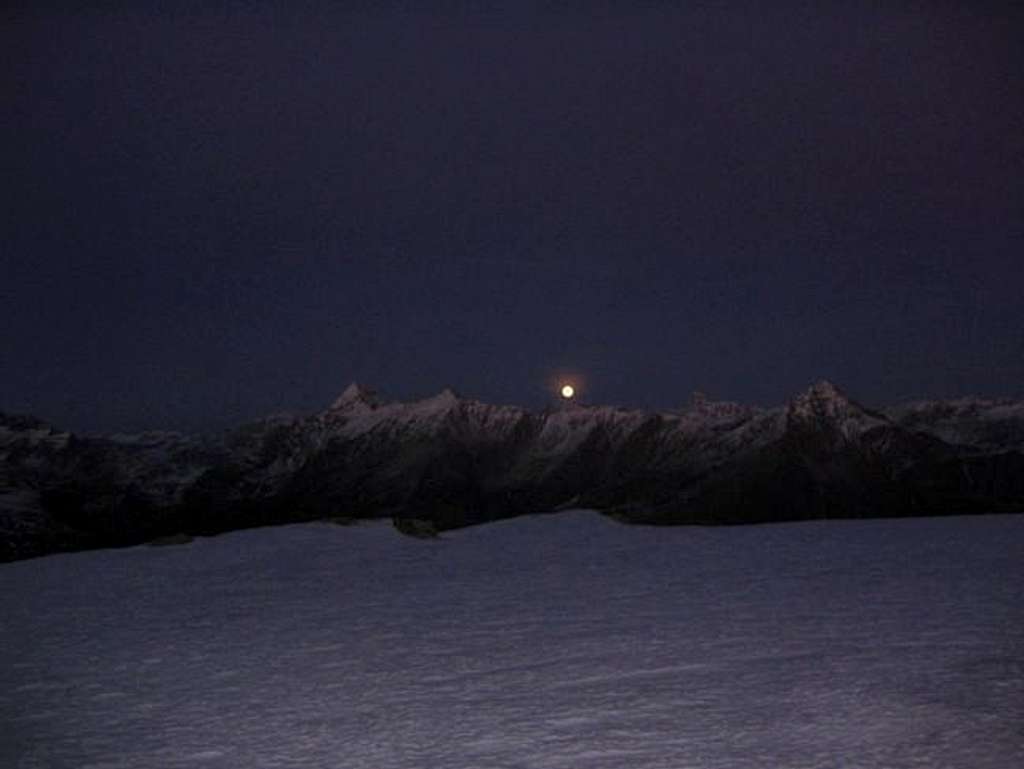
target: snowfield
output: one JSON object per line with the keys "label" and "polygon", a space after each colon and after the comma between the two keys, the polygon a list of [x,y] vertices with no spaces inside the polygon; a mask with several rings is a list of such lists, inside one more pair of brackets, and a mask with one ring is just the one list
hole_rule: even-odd
{"label": "snowfield", "polygon": [[460,768],[686,768],[909,767],[982,769],[1024,767],[1024,516],[824,522],[729,528],[629,528],[586,511],[519,519],[453,532],[433,542],[404,537],[386,523],[301,525],[237,532],[178,546],[85,552],[0,565],[0,766],[23,768],[207,767]]}

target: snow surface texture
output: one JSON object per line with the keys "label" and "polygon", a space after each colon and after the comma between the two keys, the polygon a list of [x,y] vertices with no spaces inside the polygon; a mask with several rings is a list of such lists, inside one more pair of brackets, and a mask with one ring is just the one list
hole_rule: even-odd
{"label": "snow surface texture", "polygon": [[511,520],[450,533],[433,542],[406,538],[381,522],[348,526],[311,524],[233,533],[184,545],[59,555],[0,566],[0,767],[304,767],[401,768],[771,767],[1024,767],[1024,516],[828,522],[714,529],[625,527],[588,512]]}

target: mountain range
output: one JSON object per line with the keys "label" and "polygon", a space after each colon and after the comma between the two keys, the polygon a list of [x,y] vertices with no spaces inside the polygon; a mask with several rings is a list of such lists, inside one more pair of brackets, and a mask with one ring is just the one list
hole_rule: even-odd
{"label": "mountain range", "polygon": [[915,402],[878,410],[867,409],[824,380],[777,408],[762,408],[695,397],[685,409],[659,412],[570,404],[540,412],[464,399],[449,390],[416,402],[390,402],[353,383],[326,410],[310,416],[273,416],[215,435],[192,436],[169,432],[95,436],[66,433],[34,418],[0,413],[0,561],[89,548],[174,541],[246,527],[321,519],[343,522],[388,516],[405,533],[428,536],[444,530],[523,514],[590,507],[625,522],[652,524],[740,524],[803,519],[1024,512],[1024,401],[981,399]]}

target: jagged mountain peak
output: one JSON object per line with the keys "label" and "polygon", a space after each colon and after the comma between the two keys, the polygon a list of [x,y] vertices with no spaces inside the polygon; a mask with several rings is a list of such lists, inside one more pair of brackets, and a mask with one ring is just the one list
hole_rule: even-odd
{"label": "jagged mountain peak", "polygon": [[438,394],[427,400],[445,403],[455,403],[463,399],[455,390],[445,386]]}
{"label": "jagged mountain peak", "polygon": [[801,396],[823,400],[834,400],[850,402],[849,398],[841,388],[831,381],[827,379],[821,379],[814,382]]}
{"label": "jagged mountain peak", "polygon": [[352,382],[335,400],[331,405],[330,410],[337,410],[346,408],[360,404],[364,406],[375,407],[380,405],[380,399],[376,391],[357,382]]}
{"label": "jagged mountain peak", "polygon": [[813,415],[833,415],[843,412],[864,410],[861,406],[849,398],[844,391],[830,381],[822,379],[814,383],[805,391],[794,397],[788,404],[788,408],[791,413]]}
{"label": "jagged mountain peak", "polygon": [[887,418],[869,410],[847,396],[838,386],[827,380],[818,380],[808,389],[790,401],[786,410],[787,420],[790,425],[831,425],[848,438],[889,422]]}
{"label": "jagged mountain peak", "polygon": [[712,418],[713,419],[734,418],[752,415],[758,410],[754,407],[730,401],[717,400],[698,390],[692,393],[689,405],[682,410],[685,417],[700,419]]}
{"label": "jagged mountain peak", "polygon": [[430,413],[447,411],[459,405],[463,400],[458,393],[450,388],[446,387],[437,394],[410,404],[411,414],[417,414]]}

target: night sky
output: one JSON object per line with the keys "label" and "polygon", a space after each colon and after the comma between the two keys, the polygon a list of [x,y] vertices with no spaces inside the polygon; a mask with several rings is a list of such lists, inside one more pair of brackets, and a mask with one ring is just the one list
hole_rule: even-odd
{"label": "night sky", "polygon": [[486,401],[543,406],[555,372],[578,374],[586,401],[665,409],[685,404],[695,389],[719,398],[774,405],[826,377],[869,405],[917,397],[1024,394],[1024,6],[1007,2],[462,3],[452,2],[41,2],[6,3],[0,11],[0,227],[0,411],[34,414],[74,430],[215,429],[273,412],[319,410],[353,379],[400,399],[428,396],[445,386]]}

